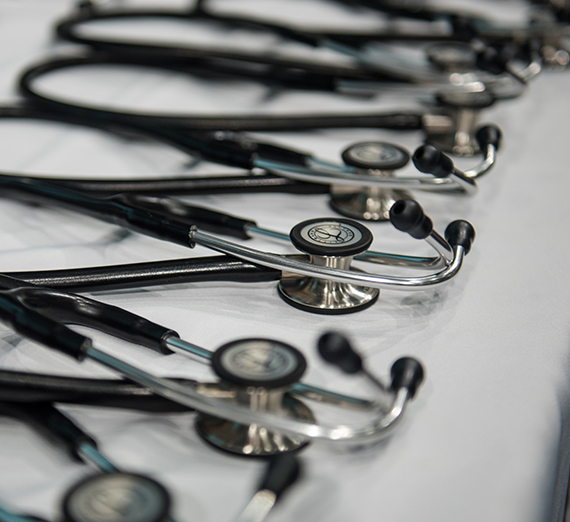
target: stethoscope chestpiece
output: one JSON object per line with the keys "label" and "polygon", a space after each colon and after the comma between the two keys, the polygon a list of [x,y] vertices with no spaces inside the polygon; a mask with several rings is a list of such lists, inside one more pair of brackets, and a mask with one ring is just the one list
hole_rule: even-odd
{"label": "stethoscope chestpiece", "polygon": [[454,130],[450,133],[429,135],[426,141],[446,152],[459,156],[467,157],[476,154],[480,151],[475,135],[478,126],[480,111],[493,105],[496,100],[495,96],[487,90],[481,91],[452,91],[439,94],[437,98],[440,105],[450,113],[454,123]]}
{"label": "stethoscope chestpiece", "polygon": [[[371,186],[367,187],[360,187],[348,185],[332,185],[330,205],[335,211],[350,218],[374,221],[389,221],[389,209],[395,201],[411,197],[405,191]],[[381,142],[360,142],[352,145],[343,151],[342,158],[345,164],[355,169],[356,173],[385,178],[393,177],[394,171],[403,167],[409,162],[410,156],[406,150],[393,144]]]}
{"label": "stethoscope chestpiece", "polygon": [[440,70],[451,74],[458,73],[465,73],[476,69],[476,54],[473,48],[468,43],[454,42],[441,42],[430,45],[426,50],[428,60],[436,67]]}
{"label": "stethoscope chestpiece", "polygon": [[171,505],[171,499],[167,490],[160,484],[149,477],[137,474],[121,472],[91,476],[72,487],[66,494],[62,502],[63,522],[165,522],[169,517]]}
{"label": "stethoscope chestpiece", "polygon": [[[349,270],[353,257],[367,250],[374,239],[370,230],[360,223],[345,219],[319,218],[302,222],[291,229],[290,240],[296,248],[310,255],[310,260],[314,265]],[[305,311],[323,314],[342,314],[360,311],[374,304],[379,296],[379,289],[344,283],[294,274],[284,273],[278,286],[279,294],[288,304]]]}
{"label": "stethoscope chestpiece", "polygon": [[[254,411],[269,413],[310,422],[315,421],[312,411],[302,402],[286,394],[287,389],[301,378],[306,369],[306,360],[301,352],[289,345],[276,340],[251,338],[233,341],[222,346],[212,355],[212,369],[222,380],[220,389],[230,394],[231,400]],[[206,441],[220,449],[243,456],[262,457],[297,450],[308,444],[304,437],[287,435],[271,431],[258,424],[246,425],[206,414],[199,414],[196,421],[197,431]]]}

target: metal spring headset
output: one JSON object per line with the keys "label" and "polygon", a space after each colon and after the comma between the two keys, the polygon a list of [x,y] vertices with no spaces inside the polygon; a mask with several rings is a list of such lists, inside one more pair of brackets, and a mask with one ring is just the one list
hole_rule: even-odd
{"label": "metal spring headset", "polygon": [[[319,350],[323,358],[350,374],[360,374],[377,390],[372,401],[342,395],[298,382],[306,367],[305,359],[298,350],[281,342],[267,339],[247,339],[228,343],[213,353],[182,340],[175,332],[122,309],[86,298],[42,287],[38,287],[0,274],[0,320],[17,332],[39,343],[82,361],[88,358],[108,367],[159,395],[180,404],[201,411],[197,429],[207,441],[230,452],[258,456],[288,451],[304,446],[309,440],[325,440],[358,444],[374,442],[384,437],[392,430],[423,379],[423,367],[413,358],[400,359],[392,366],[392,383],[386,387],[367,370],[361,358],[341,335],[328,333],[319,342]],[[175,351],[212,361],[213,369],[221,380],[218,384],[190,384],[153,376],[95,348],[90,339],[68,328],[64,323],[78,324],[95,328],[120,338],[166,354]],[[299,395],[321,402],[369,411],[373,418],[363,424],[349,425],[324,425],[316,423],[310,409],[289,394]],[[243,426],[236,430],[235,422]]]}

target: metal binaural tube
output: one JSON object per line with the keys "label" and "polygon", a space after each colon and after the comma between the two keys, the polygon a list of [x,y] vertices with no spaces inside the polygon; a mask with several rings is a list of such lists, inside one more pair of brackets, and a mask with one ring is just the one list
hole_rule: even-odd
{"label": "metal binaural tube", "polygon": [[[370,409],[376,405],[370,400],[349,396],[300,382],[296,382],[291,385],[288,390],[290,394],[318,402],[354,409],[365,410]],[[199,357],[206,360],[211,360],[214,352],[183,340],[175,336],[169,336],[164,340],[165,346],[175,352]]]}
{"label": "metal binaural tube", "polygon": [[318,439],[358,444],[380,440],[392,430],[403,413],[410,394],[406,388],[400,388],[396,393],[390,410],[386,413],[381,409],[373,420],[360,426],[337,425],[326,426],[291,418],[286,418],[275,414],[252,411],[240,406],[203,396],[192,389],[172,381],[152,375],[93,347],[88,347],[85,351],[85,356],[120,373],[130,379],[169,399],[211,415],[228,419],[246,425],[254,423],[279,432],[299,435],[311,439]]}
{"label": "metal binaural tube", "polygon": [[460,270],[465,250],[460,246],[454,247],[454,254],[452,262],[442,270],[434,274],[417,277],[397,277],[383,276],[315,265],[288,257],[262,252],[229,242],[210,234],[194,229],[191,239],[198,244],[268,267],[300,275],[346,283],[377,288],[392,288],[421,289],[448,281]]}

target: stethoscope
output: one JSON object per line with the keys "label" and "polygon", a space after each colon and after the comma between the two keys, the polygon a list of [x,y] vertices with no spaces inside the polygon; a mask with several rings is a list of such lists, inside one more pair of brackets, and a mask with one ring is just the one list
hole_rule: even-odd
{"label": "stethoscope", "polygon": [[[147,475],[123,471],[101,451],[95,438],[76,423],[70,416],[63,413],[49,400],[45,398],[31,402],[0,402],[0,415],[12,417],[24,422],[44,436],[51,444],[62,448],[73,460],[82,462],[96,469],[100,473],[86,477],[70,487],[61,500],[60,517],[63,522],[95,522],[103,519],[109,522],[176,522],[171,514],[172,500],[168,490],[155,479]],[[237,521],[262,522],[286,490],[299,479],[301,472],[300,460],[293,454],[282,453],[271,456],[256,492]],[[104,383],[104,387],[121,387],[120,382],[92,380],[94,382],[84,385],[85,379],[59,378],[60,382],[73,381],[76,393],[85,387],[90,391],[84,392],[91,395],[93,387]],[[0,504],[0,522],[38,522],[38,517],[17,514]],[[122,407],[132,407],[137,398],[132,389],[128,402],[122,392]],[[27,379],[34,378],[34,384],[37,388],[37,379],[45,380],[51,377],[29,374],[24,374]],[[142,387],[135,392],[146,393]],[[75,403],[84,401],[75,399]]]}
{"label": "stethoscope", "polygon": [[[353,219],[372,221],[385,221],[389,219],[389,210],[396,200],[410,197],[409,190],[416,190],[455,195],[473,195],[477,190],[476,180],[492,170],[501,139],[501,131],[495,126],[489,125],[479,128],[475,135],[479,150],[484,151],[484,160],[470,170],[460,171],[451,159],[432,145],[423,146],[417,149],[412,158],[417,169],[431,176],[396,176],[398,170],[407,165],[410,159],[409,151],[392,143],[373,141],[352,144],[342,154],[343,163],[325,161],[313,155],[271,143],[261,142],[246,136],[223,132],[210,134],[186,132],[153,125],[106,121],[83,120],[66,112],[56,113],[28,106],[0,108],[0,118],[15,118],[58,121],[108,130],[123,129],[158,140],[208,160],[250,170],[257,169],[271,174],[221,177],[143,180],[94,180],[39,178],[27,177],[39,181],[49,179],[55,184],[99,195],[123,193],[131,193],[142,194],[190,194],[195,195],[209,193],[274,191],[312,194],[330,192],[330,205],[336,212]],[[459,143],[454,148],[458,151],[473,150],[472,139],[467,127],[473,127],[475,114],[464,110],[458,117],[459,129],[453,136],[441,135],[439,144]]]}
{"label": "stethoscope", "polygon": [[[431,35],[441,41],[454,38],[460,41],[475,39],[489,44],[486,50],[493,46],[502,54],[501,60],[513,52],[500,47],[508,46],[513,42],[527,44],[532,41],[540,45],[540,57],[537,55],[531,60],[534,64],[516,73],[519,79],[531,79],[527,74],[535,76],[541,62],[552,68],[565,68],[570,60],[568,49],[567,8],[556,2],[534,2],[540,4],[540,11],[537,5],[526,23],[519,24],[511,22],[503,23],[493,21],[473,12],[455,11],[430,6],[420,2],[413,2],[406,4],[391,1],[373,0],[360,0],[356,2],[349,0],[336,0],[340,3],[355,8],[365,7],[392,16],[424,21],[427,28],[418,35],[417,28],[413,33],[404,35],[399,31],[393,37],[410,41],[421,39],[429,39]],[[481,56],[478,62],[484,69],[493,62],[500,63],[488,53],[487,56]],[[375,40],[374,34],[356,36],[357,41]],[[503,62],[501,72],[515,72],[514,70],[506,71]],[[447,25],[446,29],[437,28],[440,23]],[[387,35],[377,37],[387,40],[391,37]],[[479,50],[484,54],[483,50],[479,44]]]}
{"label": "stethoscope", "polygon": [[[309,312],[332,314],[355,312],[371,306],[378,298],[380,288],[403,289],[425,289],[448,281],[459,272],[465,255],[469,252],[475,235],[472,225],[466,221],[455,221],[446,228],[445,238],[435,231],[431,219],[425,215],[420,205],[413,200],[398,200],[390,209],[390,218],[395,227],[417,239],[425,239],[438,255],[426,260],[388,254],[366,253],[373,240],[371,231],[358,222],[346,219],[322,218],[305,221],[294,227],[290,233],[291,243],[305,255],[285,256],[253,249],[227,240],[198,228],[194,218],[185,219],[183,215],[185,207],[181,201],[169,206],[169,200],[137,199],[120,195],[105,199],[98,198],[46,182],[13,176],[0,176],[0,184],[4,195],[25,201],[60,206],[156,238],[191,248],[197,244],[260,266],[274,270],[271,278],[280,278],[279,293],[288,304]],[[433,273],[416,277],[386,276],[362,272],[351,268],[352,258],[364,254],[364,260],[413,268],[426,267]],[[253,222],[213,211],[187,208],[202,220],[246,236],[260,231]],[[216,272],[213,277],[220,277],[217,271],[200,265],[199,273]],[[151,280],[160,280],[165,272],[149,273]],[[230,271],[232,277],[240,277],[239,269]],[[122,270],[110,268],[107,272],[116,275]],[[196,277],[196,272],[191,270],[191,277]],[[106,278],[105,270],[98,273]],[[272,236],[271,231],[260,232]],[[268,280],[265,272],[262,280]]]}
{"label": "stethoscope", "polygon": [[[354,445],[368,444],[382,439],[392,431],[423,380],[423,368],[416,359],[405,357],[397,360],[391,368],[391,383],[387,386],[367,369],[362,359],[341,334],[329,333],[320,338],[318,346],[322,358],[347,373],[362,376],[375,390],[374,398],[370,400],[346,396],[299,382],[306,368],[306,360],[300,351],[285,343],[270,339],[244,339],[231,342],[212,352],[181,339],[176,332],[119,308],[83,297],[29,284],[14,278],[0,275],[0,320],[16,332],[43,345],[81,361],[90,359],[117,372],[128,379],[167,399],[200,412],[196,422],[198,433],[209,443],[230,453],[253,456],[264,456],[296,450],[315,440],[323,440]],[[218,383],[186,383],[154,376],[94,347],[91,339],[68,328],[69,323],[92,327],[119,338],[165,354],[176,352],[210,361],[213,370],[220,379]],[[319,402],[367,412],[368,421],[334,425],[317,423],[311,411],[298,396]]]}
{"label": "stethoscope", "polygon": [[[110,53],[136,59],[142,56],[155,58],[183,57],[198,67],[214,71],[253,77],[299,88],[355,89],[355,80],[362,88],[372,80],[392,80],[428,84],[439,88],[474,89],[482,82],[492,89],[497,84],[497,92],[506,88],[509,81],[473,71],[482,65],[485,70],[488,59],[484,55],[489,48],[488,41],[512,41],[515,37],[512,29],[499,28],[491,22],[464,14],[442,13],[431,13],[430,20],[443,20],[448,23],[451,33],[434,32],[404,33],[387,30],[364,33],[352,31],[315,31],[263,20],[256,16],[218,14],[207,8],[207,2],[199,1],[191,8],[182,10],[99,8],[91,2],[82,2],[76,12],[58,24],[57,33],[60,38]],[[237,51],[208,46],[186,44],[177,46],[148,43],[143,39],[132,41],[119,38],[90,36],[82,33],[81,27],[94,21],[115,20],[135,20],[160,19],[183,21],[213,22],[227,29],[244,28],[273,33],[290,40],[313,47],[331,50],[351,59],[357,67],[326,67],[319,63],[275,57],[262,52]],[[385,46],[384,42],[404,41],[447,40],[451,42],[447,49],[456,49],[463,41],[477,39],[478,46],[470,52],[463,51],[461,65],[472,71],[452,71],[448,69],[450,63],[457,64],[456,60],[444,60],[446,66],[440,67],[442,61],[414,60]],[[516,73],[514,77],[526,83],[530,69],[518,72],[507,67],[501,72]],[[412,12],[404,8],[390,14],[400,16],[409,16]],[[536,74],[540,61],[533,59],[532,74]],[[554,30],[552,23],[541,29],[540,34]],[[536,32],[537,28],[523,27],[523,31]]]}
{"label": "stethoscope", "polygon": [[20,92],[35,104],[55,112],[60,112],[99,123],[106,122],[116,122],[143,127],[152,127],[166,133],[170,131],[181,131],[194,133],[198,131],[292,131],[334,128],[381,128],[393,130],[423,130],[429,139],[438,140],[445,151],[458,155],[471,156],[479,151],[475,137],[481,112],[493,105],[498,98],[495,92],[487,89],[481,81],[473,90],[450,90],[429,94],[432,105],[439,107],[434,111],[403,110],[377,113],[303,113],[282,115],[274,114],[244,114],[228,115],[182,114],[131,111],[127,109],[119,110],[95,106],[79,101],[72,101],[42,90],[38,80],[56,71],[72,70],[95,65],[136,65],[141,67],[180,71],[186,74],[191,73],[185,61],[174,56],[170,58],[137,57],[133,58],[105,53],[90,53],[63,57],[57,57],[44,61],[29,68],[22,73],[19,82]]}

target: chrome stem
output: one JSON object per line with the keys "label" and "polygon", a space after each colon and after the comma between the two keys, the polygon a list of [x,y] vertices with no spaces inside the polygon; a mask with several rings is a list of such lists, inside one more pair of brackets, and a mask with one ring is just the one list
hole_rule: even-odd
{"label": "chrome stem", "polygon": [[462,192],[455,180],[450,178],[435,178],[431,176],[419,177],[404,177],[384,178],[357,173],[355,169],[351,169],[338,165],[336,169],[321,169],[305,167],[296,167],[283,163],[260,159],[254,160],[254,166],[273,172],[288,178],[315,183],[360,186],[364,187],[371,186],[394,189],[409,190],[420,190],[438,192]]}
{"label": "chrome stem", "polygon": [[77,451],[82,460],[94,464],[97,468],[106,473],[118,473],[120,470],[102,454],[98,450],[96,447],[89,443],[85,442],[80,445]]}
{"label": "chrome stem", "polygon": [[275,504],[277,499],[274,492],[267,490],[261,490],[256,493],[236,522],[263,522]]}

